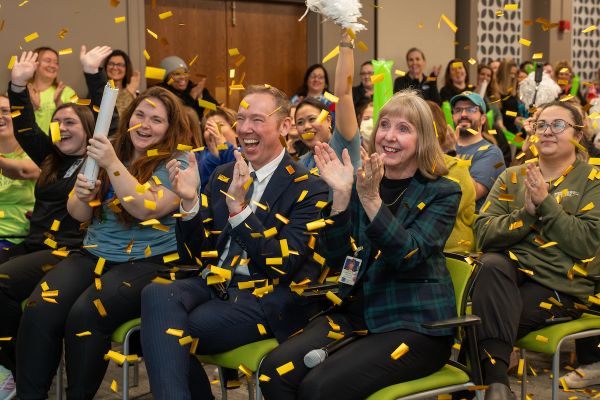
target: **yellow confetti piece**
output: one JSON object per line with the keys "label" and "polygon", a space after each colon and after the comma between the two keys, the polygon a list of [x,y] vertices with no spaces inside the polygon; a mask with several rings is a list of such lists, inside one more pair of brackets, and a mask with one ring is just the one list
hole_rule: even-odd
{"label": "yellow confetti piece", "polygon": [[56,297],[59,295],[59,291],[57,290],[47,290],[49,291],[44,291],[41,293],[42,297]]}
{"label": "yellow confetti piece", "polygon": [[322,60],[322,64],[324,64],[334,58],[339,55],[339,46],[337,46],[329,52]]}
{"label": "yellow confetti piece", "polygon": [[480,210],[480,213],[485,213],[490,206],[491,205],[491,201],[487,201],[484,205]]}
{"label": "yellow confetti piece", "polygon": [[394,72],[395,75],[402,77],[406,75],[406,72],[398,69],[397,68]]}
{"label": "yellow confetti piece", "polygon": [[149,66],[146,66],[145,71],[145,77],[148,79],[160,80],[160,81],[164,80],[164,79],[166,75],[166,70],[162,68],[158,68]]}
{"label": "yellow confetti piece", "polygon": [[[298,203],[304,200],[304,199],[308,193],[308,190],[303,190],[300,195],[297,201]],[[296,179],[298,179],[297,177]]]}
{"label": "yellow confetti piece", "polygon": [[517,372],[519,377],[522,377],[524,370],[524,359],[520,358],[522,359],[519,359],[518,368]]}
{"label": "yellow confetti piece", "polygon": [[334,339],[334,340],[338,340],[344,338],[345,335],[342,333],[337,332],[329,331],[327,335],[327,338]]}
{"label": "yellow confetti piece", "polygon": [[531,41],[524,38],[520,38],[519,41],[520,44],[524,46],[529,47],[531,45]]}
{"label": "yellow confetti piece", "polygon": [[147,28],[146,30],[148,34],[150,34],[153,38],[158,40],[158,35],[154,32]]}
{"label": "yellow confetti piece", "polygon": [[536,60],[538,59],[542,59],[543,57],[543,53],[541,52],[537,52],[539,53],[534,53],[532,57],[532,59]]}
{"label": "yellow confetti piece", "polygon": [[595,206],[593,202],[590,202],[579,211],[584,212],[585,212],[593,209]]}
{"label": "yellow confetti piece", "polygon": [[510,202],[514,201],[515,197],[514,195],[510,194],[499,194],[498,196],[498,200],[501,201],[505,201]]}
{"label": "yellow confetti piece", "polygon": [[251,377],[253,374],[253,372],[247,367],[243,364],[240,364],[238,367],[239,370],[247,377]]}
{"label": "yellow confetti piece", "polygon": [[226,280],[231,280],[232,276],[232,272],[231,270],[212,265],[210,267],[211,274],[212,273],[225,279]]}
{"label": "yellow confetti piece", "polygon": [[512,117],[517,117],[517,112],[513,111],[509,111],[508,109],[505,113],[507,116]]}
{"label": "yellow confetti piece", "polygon": [[173,16],[173,15],[172,11],[165,11],[167,12],[160,13],[158,16],[160,20],[163,20]]}
{"label": "yellow confetti piece", "polygon": [[106,260],[104,258],[100,257],[99,257],[96,265],[94,271],[95,275],[100,276],[102,275],[103,270],[105,263]]}
{"label": "yellow confetti piece", "polygon": [[597,26],[593,25],[591,25],[586,28],[582,30],[582,33],[588,33],[593,31],[597,29]]}
{"label": "yellow confetti piece", "polygon": [[596,157],[592,157],[588,159],[588,164],[593,165],[600,166],[600,158]]}
{"label": "yellow confetti piece", "polygon": [[325,120],[329,114],[329,111],[325,110],[321,110],[320,114],[319,115],[316,120],[317,123],[322,124]]}
{"label": "yellow confetti piece", "polygon": [[543,249],[554,246],[558,244],[557,242],[551,241],[552,242],[548,242],[540,246],[539,248]]}
{"label": "yellow confetti piece", "polygon": [[[445,14],[441,14],[441,15],[440,19],[444,21],[446,24],[452,31],[456,33],[458,29],[456,25],[447,17],[446,18]],[[438,29],[440,29],[440,24],[438,21]]]}
{"label": "yellow confetti piece", "polygon": [[57,242],[50,238],[46,238],[44,241],[44,244],[48,245],[47,246],[52,248],[55,249],[57,248]]}
{"label": "yellow confetti piece", "polygon": [[178,337],[183,337],[183,335],[184,331],[180,329],[168,328],[165,332],[166,334]]}
{"label": "yellow confetti piece", "polygon": [[416,248],[412,250],[404,257],[405,260],[410,258],[420,249]]}
{"label": "yellow confetti piece", "polygon": [[149,61],[150,61],[150,56],[147,50],[145,49],[144,48],[143,54],[146,60]]}
{"label": "yellow confetti piece", "polygon": [[118,390],[118,385],[116,380],[112,380],[110,387],[112,391],[116,393]]}
{"label": "yellow confetti piece", "polygon": [[307,231],[311,232],[312,231],[320,229],[326,226],[326,223],[324,219],[321,219],[307,223],[306,224]]}
{"label": "yellow confetti piece", "polygon": [[77,333],[76,336],[79,337],[91,336],[93,334],[89,331],[85,331],[83,332]]}
{"label": "yellow confetti piece", "polygon": [[333,103],[337,103],[339,102],[339,98],[332,94],[326,91],[324,93],[324,97],[328,100]]}
{"label": "yellow confetti piece", "polygon": [[262,374],[258,377],[259,381],[264,382],[269,382],[271,378],[266,375]]}
{"label": "yellow confetti piece", "polygon": [[230,180],[230,178],[225,176],[221,174],[216,178],[219,180],[225,183],[228,183]]}
{"label": "yellow confetti piece", "polygon": [[157,202],[145,199],[144,200],[144,207],[151,210],[156,210],[156,203]]}
{"label": "yellow confetti piece", "polygon": [[518,259],[516,255],[510,251],[508,251],[509,255],[509,258],[515,261],[518,261]]}
{"label": "yellow confetti piece", "polygon": [[237,49],[239,48],[231,48],[227,50],[229,51],[228,52],[229,56],[236,56],[240,54],[239,50]]}
{"label": "yellow confetti piece", "polygon": [[34,32],[28,35],[24,38],[25,42],[28,43],[39,38],[39,34],[36,32]]}
{"label": "yellow confetti piece", "polygon": [[293,370],[294,369],[294,365],[291,361],[281,366],[276,368],[277,373],[281,376]]}
{"label": "yellow confetti piece", "polygon": [[93,302],[98,312],[101,317],[106,317],[107,315],[106,309],[104,307],[100,299],[95,299]]}
{"label": "yellow confetti piece", "polygon": [[409,350],[409,346],[404,343],[401,343],[391,354],[391,358],[395,360],[399,359],[401,357],[406,354]]}
{"label": "yellow confetti piece", "polygon": [[517,11],[519,9],[519,5],[514,3],[504,4],[504,10],[509,11]]}
{"label": "yellow confetti piece", "polygon": [[58,231],[61,223],[62,222],[58,220],[54,220],[51,226],[50,230],[54,231]]}
{"label": "yellow confetti piece", "polygon": [[278,232],[276,227],[271,227],[273,228],[268,229],[263,232],[264,237],[267,238],[275,236]]}
{"label": "yellow confetti piece", "polygon": [[509,230],[512,230],[520,228],[524,225],[522,220],[519,220],[514,222],[509,225]]}
{"label": "yellow confetti piece", "polygon": [[331,291],[327,291],[326,294],[326,298],[330,300],[333,304],[339,306],[341,303],[342,305],[342,299],[332,292]]}
{"label": "yellow confetti piece", "polygon": [[478,62],[473,58],[469,58],[467,62],[472,65],[474,65]]}
{"label": "yellow confetti piece", "polygon": [[171,254],[163,256],[163,262],[166,263],[167,263],[179,260],[179,254],[177,253],[171,253]]}
{"label": "yellow confetti piece", "polygon": [[215,111],[217,110],[217,105],[213,103],[199,98],[197,101],[200,107],[210,110]]}
{"label": "yellow confetti piece", "polygon": [[55,143],[59,142],[61,139],[59,123],[56,121],[52,121],[50,124],[50,130],[52,142]]}
{"label": "yellow confetti piece", "polygon": [[182,346],[184,346],[193,342],[193,338],[190,336],[186,336],[179,339],[179,344]]}
{"label": "yellow confetti piece", "polygon": [[243,98],[240,103],[240,106],[246,109],[250,108],[249,107],[249,103],[247,103]]}
{"label": "yellow confetti piece", "polygon": [[370,79],[373,84],[379,83],[383,81],[385,76],[383,73],[381,73],[377,74],[371,75]]}
{"label": "yellow confetti piece", "polygon": [[7,68],[11,71],[17,59],[16,55],[12,55],[10,59]]}
{"label": "yellow confetti piece", "polygon": [[540,342],[542,343],[546,343],[547,345],[548,341],[548,338],[544,336],[540,335],[536,335],[535,340]]}
{"label": "yellow confetti piece", "polygon": [[125,16],[121,16],[119,17],[115,17],[114,19],[114,23],[117,24],[122,23],[126,21],[126,17]]}
{"label": "yellow confetti piece", "polygon": [[544,309],[549,310],[552,308],[552,304],[544,302],[540,302],[539,307]]}
{"label": "yellow confetti piece", "polygon": [[258,323],[257,325],[257,329],[258,329],[260,335],[264,335],[263,336],[267,334],[267,332],[263,324]]}

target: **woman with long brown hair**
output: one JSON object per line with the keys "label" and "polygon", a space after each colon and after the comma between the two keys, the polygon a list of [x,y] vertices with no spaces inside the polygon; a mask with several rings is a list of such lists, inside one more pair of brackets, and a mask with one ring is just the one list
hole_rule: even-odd
{"label": "woman with long brown hair", "polygon": [[[11,72],[11,82],[8,93],[10,105],[21,114],[12,119],[15,140],[35,165],[39,176],[34,189],[35,201],[29,221],[29,232],[23,241],[0,253],[0,276],[8,277],[0,280],[0,337],[12,337],[12,340],[3,344],[0,350],[0,363],[15,373],[15,362],[14,345],[21,315],[21,302],[26,299],[38,282],[51,267],[63,259],[58,255],[52,253],[57,249],[69,250],[77,248],[81,245],[84,233],[80,228],[80,224],[68,214],[67,207],[68,194],[72,191],[78,171],[82,164],[88,139],[93,135],[94,119],[91,110],[87,107],[69,103],[59,106],[51,118],[57,129],[54,141],[37,125],[32,104],[25,84],[33,77],[37,67],[37,56],[34,52],[24,53],[15,63]],[[3,115],[11,110],[2,110]]]}
{"label": "woman with long brown hair", "polygon": [[[177,247],[174,231],[175,219],[171,215],[178,207],[179,199],[171,189],[166,162],[175,156],[183,164],[188,158],[177,150],[180,145],[197,146],[182,105],[175,95],[160,87],[154,87],[139,95],[123,115],[113,144],[107,137],[95,137],[88,142],[87,155],[96,161],[101,170],[97,182],[89,183],[83,174],[78,175],[74,192],[68,202],[69,213],[80,222],[89,224],[82,249],[71,253],[46,275],[30,296],[22,318],[17,343],[17,395],[23,398],[46,398],[60,358],[63,339],[65,344],[68,383],[67,397],[77,399],[92,399],[101,383],[107,366],[104,356],[110,348],[112,332],[122,323],[140,315],[140,292],[155,276]],[[58,291],[57,304],[47,302],[46,289]],[[91,333],[81,337],[82,331]]]}

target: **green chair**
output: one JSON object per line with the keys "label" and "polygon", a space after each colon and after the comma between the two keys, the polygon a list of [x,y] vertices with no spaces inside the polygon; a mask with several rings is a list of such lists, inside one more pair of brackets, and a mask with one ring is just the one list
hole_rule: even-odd
{"label": "green chair", "polygon": [[260,375],[259,370],[261,362],[272,350],[278,346],[277,339],[267,339],[238,347],[229,351],[213,355],[198,355],[197,359],[203,363],[214,365],[218,366],[222,400],[227,400],[227,389],[223,372],[223,368],[238,369],[241,364],[247,367],[253,374],[255,380],[250,380],[254,386],[254,392],[250,386],[248,389],[249,398],[253,399],[253,392],[256,400],[261,400],[262,396],[258,379]]}
{"label": "green chair", "polygon": [[528,350],[545,354],[552,355],[552,400],[558,400],[559,393],[560,369],[560,348],[564,341],[571,339],[576,339],[600,335],[600,317],[595,315],[584,313],[581,317],[575,320],[548,326],[538,330],[531,332],[517,341],[515,345],[521,349],[522,358],[524,362],[521,391],[521,399],[525,400],[527,391],[526,390],[527,373],[526,358],[526,352]]}
{"label": "green chair", "polygon": [[[463,327],[467,337],[468,357],[471,367],[449,359],[447,364],[436,372],[426,377],[389,386],[384,388],[369,396],[366,400],[419,399],[430,398],[438,395],[465,390],[482,384],[482,380],[477,349],[476,325],[480,323],[479,317],[465,314],[468,296],[480,267],[479,261],[475,261],[472,265],[466,262],[464,256],[446,253],[446,264],[452,279],[455,293],[457,308],[457,318],[423,324],[426,329],[455,328]],[[478,390],[476,394],[478,398],[483,394]]]}

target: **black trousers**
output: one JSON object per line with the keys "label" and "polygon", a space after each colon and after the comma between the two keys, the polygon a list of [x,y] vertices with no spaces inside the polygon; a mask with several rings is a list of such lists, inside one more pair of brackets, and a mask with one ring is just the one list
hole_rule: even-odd
{"label": "black trousers", "polygon": [[[355,340],[332,354],[321,364],[309,370],[304,364],[303,358],[311,350],[320,348],[333,341],[327,334],[334,329],[326,317],[322,316],[314,320],[299,334],[286,341],[270,353],[261,365],[260,373],[268,376],[271,380],[261,383],[261,390],[267,400],[283,400],[308,399],[312,400],[327,399],[362,400],[383,387],[425,376],[439,370],[449,358],[453,339],[449,336],[430,336],[407,330],[399,330],[383,333],[368,334]],[[363,330],[365,326],[357,326],[356,319],[342,313],[337,313],[329,316],[334,323],[340,326],[341,331],[349,334],[354,330]],[[392,359],[391,355],[402,342],[409,346],[409,352],[396,360]],[[283,375],[279,374],[276,369],[292,361],[294,368]]]}
{"label": "black trousers", "polygon": [[0,348],[0,364],[11,370],[16,378],[16,367],[15,344],[22,311],[21,304],[33,290],[35,286],[46,273],[50,269],[63,258],[51,254],[52,250],[43,250],[28,254],[23,244],[12,247],[10,251],[0,252],[3,257],[9,255],[13,257],[0,264],[0,322],[0,337],[12,337],[12,341],[4,342]]}
{"label": "black trousers", "polygon": [[[17,395],[22,400],[45,399],[60,359],[64,338],[67,377],[68,381],[67,399],[93,399],[103,379],[108,363],[103,357],[111,347],[111,335],[118,326],[126,321],[140,316],[140,292],[156,275],[162,264],[159,256],[147,259],[121,263],[106,262],[101,280],[101,290],[97,289],[94,282],[97,259],[91,254],[72,253],[42,278],[51,290],[59,290],[55,303],[43,300],[41,284],[36,286],[23,313],[17,341]],[[106,311],[105,317],[101,315],[94,303],[98,298]],[[92,335],[76,336],[88,330]]]}
{"label": "black trousers", "polygon": [[[546,287],[530,279],[528,275],[518,270],[518,266],[506,255],[498,253],[486,253],[481,258],[483,266],[477,278],[472,297],[473,313],[482,318],[482,324],[478,327],[479,346],[485,385],[497,382],[508,384],[507,370],[513,346],[517,339],[545,325],[545,321],[553,317],[565,317],[578,318],[582,312],[573,309],[576,299]],[[548,302],[549,297],[553,297],[562,303],[563,307],[553,306],[550,310],[540,307],[540,302]],[[497,361],[492,364],[490,357]]]}

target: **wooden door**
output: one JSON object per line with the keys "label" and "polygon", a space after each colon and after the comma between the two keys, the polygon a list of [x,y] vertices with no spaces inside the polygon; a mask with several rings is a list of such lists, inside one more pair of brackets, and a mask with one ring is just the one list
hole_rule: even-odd
{"label": "wooden door", "polygon": [[[163,58],[170,55],[177,55],[189,64],[197,56],[190,68],[191,79],[195,81],[202,75],[208,76],[207,87],[217,100],[232,108],[237,109],[242,91],[230,89],[232,82],[239,84],[243,76],[243,86],[267,83],[281,89],[291,96],[300,86],[307,63],[307,23],[297,21],[304,11],[302,3],[271,3],[256,1],[194,0],[145,0],[146,27],[158,35],[158,40],[146,32],[146,49],[151,56],[148,65],[157,67]],[[173,17],[160,20],[159,14],[172,11]],[[239,55],[230,55],[228,50],[238,48]],[[235,70],[233,79],[229,78],[231,70]]]}

